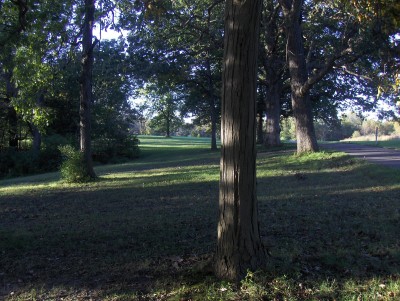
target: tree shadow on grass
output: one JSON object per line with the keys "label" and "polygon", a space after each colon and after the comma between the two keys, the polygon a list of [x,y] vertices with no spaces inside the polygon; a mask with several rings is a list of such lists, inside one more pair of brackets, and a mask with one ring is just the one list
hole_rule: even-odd
{"label": "tree shadow on grass", "polygon": [[[145,155],[139,159],[128,163],[115,166],[110,165],[100,166],[96,167],[96,171],[100,176],[111,172],[113,173],[118,172],[129,172],[142,171],[163,168],[173,168],[189,166],[194,166],[212,164],[219,164],[219,152],[208,150],[200,149],[188,154],[188,151],[184,149],[180,151],[175,151],[171,156],[171,149],[165,151],[165,156],[162,155],[162,152],[157,152],[157,156],[154,156],[154,160],[150,157],[153,155]],[[196,155],[194,159],[194,155]]]}
{"label": "tree shadow on grass", "polygon": [[[0,296],[9,296],[11,291],[19,293],[42,289],[44,293],[59,288],[55,295],[72,294],[82,291],[91,291],[100,299],[113,294],[130,294],[172,289],[180,284],[195,284],[210,276],[210,268],[203,269],[210,261],[216,239],[218,182],[203,181],[187,184],[175,183],[169,187],[156,186],[139,189],[126,185],[82,191],[54,191],[48,194],[38,192],[23,196],[7,196],[0,201],[0,275],[2,286]],[[294,279],[310,279],[321,282],[329,278],[341,282],[349,279],[360,280],[375,277],[389,277],[400,274],[400,241],[398,235],[400,211],[398,201],[400,197],[400,188],[395,177],[369,178],[367,174],[361,182],[355,182],[356,174],[365,174],[367,169],[362,166],[354,170],[334,172],[305,171],[301,178],[294,171],[288,171],[288,175],[258,178],[258,189],[261,230],[264,241],[272,256],[269,260],[269,273],[275,277],[285,276]]]}

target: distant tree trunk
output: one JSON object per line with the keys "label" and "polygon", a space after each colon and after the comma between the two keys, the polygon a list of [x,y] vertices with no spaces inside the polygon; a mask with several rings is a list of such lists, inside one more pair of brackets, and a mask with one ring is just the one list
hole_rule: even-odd
{"label": "distant tree trunk", "polygon": [[93,43],[93,31],[95,7],[95,0],[85,0],[85,11],[83,31],[83,38],[82,43],[83,51],[81,64],[82,64],[80,83],[80,149],[83,154],[85,167],[87,174],[91,179],[96,177],[93,167],[91,148],[91,105],[93,97],[92,90],[92,74],[94,58],[93,57],[93,49],[96,43]]}
{"label": "distant tree trunk", "polygon": [[280,129],[280,116],[281,110],[280,97],[282,89],[282,81],[278,79],[278,81],[270,85],[268,90],[267,97],[265,102],[266,112],[266,127],[264,145],[268,147],[275,147],[281,145],[280,134],[281,130]]}
{"label": "distant tree trunk", "polygon": [[216,135],[217,115],[215,106],[214,93],[214,87],[212,77],[211,66],[209,54],[209,50],[207,55],[206,62],[206,68],[208,80],[208,96],[210,109],[211,131],[211,150],[217,150]]}
{"label": "distant tree trunk", "polygon": [[211,102],[211,150],[217,150],[217,139],[216,135],[217,127],[217,113],[216,111],[214,98],[212,95]]}
{"label": "distant tree trunk", "polygon": [[212,20],[211,16],[212,8],[208,9],[207,21],[206,34],[209,38],[209,40],[207,48],[207,52],[205,62],[206,67],[207,85],[208,85],[207,90],[208,97],[210,110],[211,132],[211,150],[217,150],[217,140],[216,136],[217,128],[217,110],[215,104],[214,88],[213,77],[211,66],[211,55],[213,48],[212,44],[213,44],[212,36],[210,33],[210,28],[212,28]]}
{"label": "distant tree trunk", "polygon": [[262,144],[264,139],[264,135],[263,126],[264,126],[263,111],[261,110],[260,109],[257,115],[257,144]]}
{"label": "distant tree trunk", "polygon": [[215,259],[215,270],[217,277],[228,279],[238,282],[245,276],[248,270],[256,270],[262,268],[265,262],[265,252],[260,238],[256,192],[256,141],[255,132],[257,61],[261,0],[249,0],[245,1],[227,0],[225,8],[225,27],[223,73],[221,136],[221,155],[218,236],[217,249]]}
{"label": "distant tree trunk", "polygon": [[171,133],[170,135],[171,122],[173,117],[172,106],[173,106],[172,103],[173,100],[170,98],[167,99],[166,110],[166,137],[169,138],[170,138]]}
{"label": "distant tree trunk", "polygon": [[167,111],[168,109],[167,113],[166,128],[166,137],[169,138],[170,138],[170,124],[171,118],[170,113],[168,108]]}
{"label": "distant tree trunk", "polygon": [[311,103],[310,99],[309,90],[303,89],[308,78],[306,62],[301,23],[301,13],[303,0],[280,0],[285,20],[285,29],[287,41],[287,57],[289,65],[289,70],[291,79],[292,105],[296,128],[297,153],[318,151],[318,146],[314,128]]}
{"label": "distant tree trunk", "polygon": [[263,18],[263,28],[264,44],[261,50],[263,55],[262,58],[263,68],[265,72],[265,84],[267,88],[267,92],[264,101],[266,116],[264,141],[263,142],[266,147],[273,147],[281,145],[280,136],[280,121],[281,105],[280,100],[283,87],[285,63],[280,52],[282,42],[280,37],[281,33],[278,24],[280,23],[277,2],[277,0],[270,0],[265,3],[262,16]]}
{"label": "distant tree trunk", "polygon": [[38,128],[34,125],[30,125],[30,130],[32,134],[33,140],[32,148],[35,153],[37,154],[40,152],[42,140],[42,136]]}
{"label": "distant tree trunk", "polygon": [[7,113],[8,124],[9,130],[8,128],[9,146],[13,148],[18,149],[19,144],[18,143],[19,139],[18,138],[18,117],[16,112],[13,106],[10,105],[8,108],[8,115]]}
{"label": "distant tree trunk", "polygon": [[[29,124],[29,127],[32,134],[33,139],[33,143],[32,148],[34,151],[34,152],[38,154],[40,152],[42,140],[42,136],[37,126],[33,124]],[[43,106],[44,98],[44,93],[40,93],[36,103],[38,107],[42,107]]]}

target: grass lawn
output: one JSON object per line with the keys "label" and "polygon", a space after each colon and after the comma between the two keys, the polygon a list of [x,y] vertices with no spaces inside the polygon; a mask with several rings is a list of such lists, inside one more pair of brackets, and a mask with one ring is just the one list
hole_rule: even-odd
{"label": "grass lawn", "polygon": [[385,148],[394,149],[400,150],[400,139],[398,138],[383,140],[379,140],[379,137],[378,139],[378,143],[376,143],[374,139],[368,140],[357,140],[357,138],[353,138],[350,140],[346,140],[344,141],[348,142],[365,145],[376,146]]}
{"label": "grass lawn", "polygon": [[212,271],[212,256],[216,242],[219,165],[219,152],[210,152],[208,139],[151,137],[140,137],[142,153],[141,159],[126,164],[99,166],[95,169],[100,179],[89,184],[62,184],[57,173],[0,181],[0,300],[236,300],[400,300],[400,171],[376,166],[336,153],[320,153],[294,157],[292,150],[259,151],[257,163],[260,227],[263,241],[269,252],[267,270],[249,274],[239,287],[214,279]]}

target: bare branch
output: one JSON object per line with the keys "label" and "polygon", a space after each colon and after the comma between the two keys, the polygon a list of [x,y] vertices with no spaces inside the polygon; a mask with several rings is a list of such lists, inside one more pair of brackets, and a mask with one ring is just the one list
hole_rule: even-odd
{"label": "bare branch", "polygon": [[[301,89],[301,92],[303,95],[309,91],[315,83],[316,83],[332,70],[338,60],[348,55],[353,51],[351,47],[348,47],[337,54],[331,57],[326,60],[324,65],[319,69],[315,70],[314,74],[310,77],[308,79],[305,83]],[[352,56],[351,61],[353,61],[357,60],[360,56],[360,55],[357,56],[353,57]]]}
{"label": "bare branch", "polygon": [[348,70],[346,66],[339,66],[341,67],[334,66],[333,69],[335,69],[344,73],[347,74],[351,75],[364,80],[371,82],[373,82],[373,79],[370,77],[363,75],[357,73],[350,70]]}

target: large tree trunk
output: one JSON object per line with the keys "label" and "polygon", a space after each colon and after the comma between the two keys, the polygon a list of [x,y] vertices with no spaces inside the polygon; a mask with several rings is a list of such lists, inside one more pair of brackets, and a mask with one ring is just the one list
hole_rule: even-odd
{"label": "large tree trunk", "polygon": [[264,145],[268,147],[275,147],[281,145],[280,134],[280,116],[281,110],[280,97],[282,89],[282,82],[279,78],[277,82],[270,85],[265,103],[266,111],[266,129],[265,134]]}
{"label": "large tree trunk", "polygon": [[91,178],[95,178],[96,176],[93,167],[91,148],[91,105],[93,96],[92,91],[92,74],[94,58],[93,57],[93,49],[95,45],[92,40],[93,38],[93,31],[95,7],[95,0],[85,0],[85,13],[83,31],[83,39],[82,43],[83,51],[81,64],[82,64],[80,83],[80,149],[83,154],[85,167],[87,175]]}
{"label": "large tree trunk", "polygon": [[227,0],[225,10],[225,26],[222,107],[221,134],[221,154],[218,236],[215,262],[215,272],[218,277],[238,281],[244,277],[248,270],[256,270],[263,267],[265,260],[265,252],[260,238],[256,192],[256,145],[255,141],[256,85],[257,60],[261,1],[257,0],[238,1],[234,0]]}
{"label": "large tree trunk", "polygon": [[309,94],[309,90],[304,88],[308,78],[306,62],[301,23],[301,12],[303,0],[280,0],[285,20],[285,29],[287,41],[287,57],[289,65],[289,70],[291,79],[292,105],[296,126],[297,153],[318,151],[318,146],[314,128],[311,104]]}

